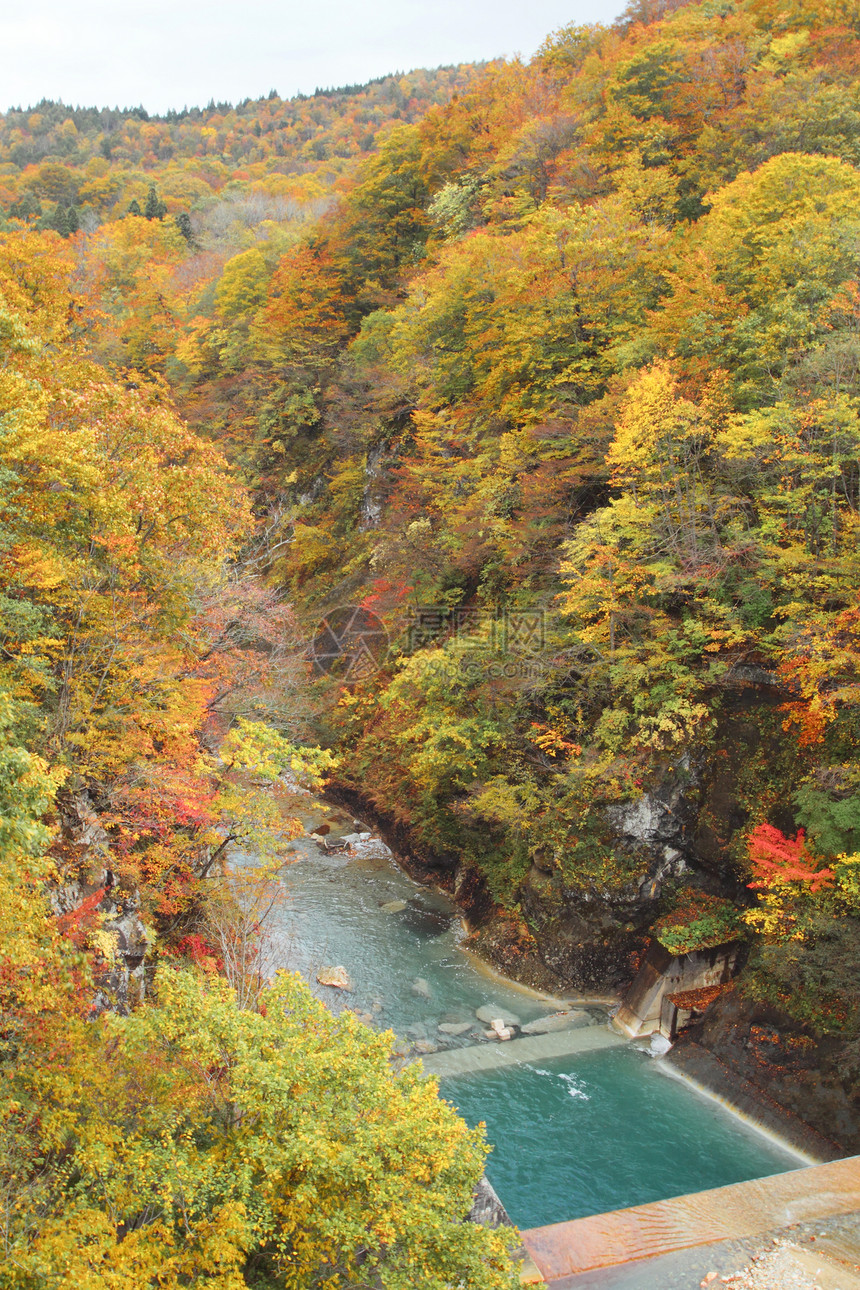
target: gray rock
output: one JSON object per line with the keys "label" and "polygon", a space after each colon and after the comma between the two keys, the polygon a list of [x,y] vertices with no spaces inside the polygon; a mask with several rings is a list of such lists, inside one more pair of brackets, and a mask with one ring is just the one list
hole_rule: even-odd
{"label": "gray rock", "polygon": [[385,860],[391,858],[392,852],[380,838],[372,838],[353,843],[353,850],[358,857],[367,860]]}
{"label": "gray rock", "polygon": [[439,1023],[437,1028],[441,1033],[453,1036],[458,1036],[464,1034],[472,1028],[473,1023],[468,1021],[466,1022],[447,1022]]}
{"label": "gray rock", "polygon": [[413,982],[411,986],[412,993],[417,996],[429,999],[432,997],[432,992],[427,980],[421,977],[417,977]]}
{"label": "gray rock", "polygon": [[407,901],[400,899],[394,899],[381,904],[379,907],[383,912],[390,913],[398,913],[407,908]]}
{"label": "gray rock", "polygon": [[643,876],[639,883],[639,893],[641,898],[647,900],[654,900],[660,897],[664,881],[668,878],[679,877],[688,871],[689,867],[684,857],[678,849],[667,845],[662,848],[663,860],[657,862],[656,866],[650,873]]}
{"label": "gray rock", "polygon": [[506,1027],[513,1026],[519,1027],[521,1023],[520,1018],[514,1014],[495,1004],[488,1004],[477,1008],[475,1014],[478,1020],[490,1025],[494,1020],[501,1019]]}
{"label": "gray rock", "polygon": [[639,843],[651,844],[673,838],[678,830],[678,825],[671,809],[653,794],[646,794],[633,802],[607,808],[606,814],[610,822],[621,835]]}
{"label": "gray rock", "polygon": [[415,1041],[413,1047],[415,1051],[420,1054],[430,1054],[438,1051],[438,1046],[431,1041],[419,1039]]}
{"label": "gray rock", "polygon": [[474,1188],[474,1202],[468,1216],[469,1221],[489,1226],[495,1228],[501,1226],[513,1226],[512,1222],[485,1173]]}
{"label": "gray rock", "polygon": [[593,1025],[594,1021],[587,1012],[578,1009],[567,1012],[557,1013],[531,1021],[522,1027],[522,1034],[527,1035],[545,1034]]}

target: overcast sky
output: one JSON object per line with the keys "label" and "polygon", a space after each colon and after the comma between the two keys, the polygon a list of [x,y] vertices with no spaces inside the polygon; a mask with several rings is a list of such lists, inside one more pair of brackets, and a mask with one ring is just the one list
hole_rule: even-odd
{"label": "overcast sky", "polygon": [[520,54],[528,58],[550,32],[571,22],[610,22],[623,10],[625,0],[232,0],[213,4],[210,0],[29,0],[27,6],[0,0],[0,109],[32,105],[44,97],[72,105],[127,106],[142,104],[150,112],[265,95],[273,87],[283,98],[325,87],[362,82],[392,72]]}

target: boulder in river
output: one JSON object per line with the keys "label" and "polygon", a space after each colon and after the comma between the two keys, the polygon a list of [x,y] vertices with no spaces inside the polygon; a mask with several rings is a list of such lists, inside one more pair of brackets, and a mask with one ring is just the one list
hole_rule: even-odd
{"label": "boulder in river", "polygon": [[522,1034],[527,1035],[545,1034],[593,1025],[593,1020],[587,1012],[581,1009],[575,1009],[570,1011],[556,1013],[531,1021],[522,1027]]}
{"label": "boulder in river", "polygon": [[335,966],[321,969],[317,974],[316,980],[323,985],[348,991],[352,991],[352,985],[346,970],[343,966]]}
{"label": "boulder in river", "polygon": [[469,1222],[478,1223],[495,1228],[502,1226],[513,1226],[512,1222],[485,1173],[479,1181],[474,1190],[474,1202],[468,1216]]}
{"label": "boulder in river", "polygon": [[497,1019],[501,1019],[506,1027],[514,1026],[519,1027],[521,1024],[520,1018],[514,1014],[505,1010],[497,1005],[490,1004],[479,1007],[476,1011],[476,1017],[481,1021],[487,1024],[490,1024]]}
{"label": "boulder in river", "polygon": [[383,903],[379,906],[382,912],[391,913],[398,913],[407,908],[407,901],[400,899],[394,899]]}
{"label": "boulder in river", "polygon": [[412,993],[417,996],[429,999],[432,997],[432,991],[426,979],[422,977],[418,977],[412,982],[411,989]]}
{"label": "boulder in river", "polygon": [[415,1052],[422,1054],[431,1054],[438,1050],[437,1045],[431,1041],[418,1039],[413,1045]]}
{"label": "boulder in river", "polygon": [[459,1036],[472,1029],[473,1024],[470,1020],[465,1022],[443,1022],[438,1024],[437,1028],[441,1033],[453,1036]]}

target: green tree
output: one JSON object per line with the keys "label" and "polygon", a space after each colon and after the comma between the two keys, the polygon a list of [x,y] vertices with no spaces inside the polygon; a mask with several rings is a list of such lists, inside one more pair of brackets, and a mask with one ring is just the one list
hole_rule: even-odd
{"label": "green tree", "polygon": [[297,1290],[375,1285],[391,1290],[444,1290],[458,1283],[479,1290],[513,1287],[505,1235],[465,1222],[485,1151],[480,1133],[469,1129],[414,1066],[396,1075],[388,1061],[392,1035],[369,1031],[348,1012],[336,1018],[294,977],[281,973],[256,1012],[242,1011],[225,982],[168,969],[156,980],[157,1001],[124,1018],[106,1014],[97,1024],[71,1026],[59,1058],[43,1050],[20,1068],[8,1068],[3,1085],[4,1111],[15,1120],[15,1106],[41,1109],[29,1126],[31,1161],[19,1157],[7,1203],[1,1287],[17,1290],[61,1276],[67,1284],[114,1287],[211,1285]]}
{"label": "green tree", "polygon": [[143,215],[148,220],[158,219],[159,220],[163,219],[167,212],[167,208],[165,203],[159,199],[155,185],[151,185],[149,189]]}
{"label": "green tree", "polygon": [[431,219],[426,210],[432,191],[422,170],[422,146],[417,128],[400,124],[391,131],[375,156],[364,165],[335,226],[335,240],[343,246],[341,257],[347,281],[360,299],[376,300],[381,292],[387,292],[399,285],[404,274],[422,258],[424,246],[431,228]]}
{"label": "green tree", "polygon": [[193,239],[193,233],[190,215],[184,211],[177,214],[175,217],[176,226],[183,237],[187,242],[191,243]]}

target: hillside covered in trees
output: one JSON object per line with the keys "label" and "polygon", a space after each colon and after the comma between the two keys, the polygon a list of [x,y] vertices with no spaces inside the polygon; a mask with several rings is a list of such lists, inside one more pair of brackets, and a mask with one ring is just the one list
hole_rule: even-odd
{"label": "hillside covered in trees", "polygon": [[[487,921],[485,942],[508,970],[568,989],[618,987],[654,936],[676,952],[740,937],[747,957],[732,1007],[772,1018],[764,1079],[838,1049],[845,1081],[857,1080],[860,1033],[860,562],[860,20],[850,0],[640,0],[612,27],[567,27],[551,35],[533,59],[422,72],[288,102],[276,98],[166,115],[36,105],[0,119],[0,445],[0,682],[4,954],[0,998],[8,1091],[4,1204],[16,1262],[0,1285],[28,1286],[65,1258],[116,1260],[118,1286],[169,1259],[177,1286],[228,1268],[235,1284],[305,1286],[312,1267],[345,1286],[357,1260],[378,1260],[384,1285],[439,1284],[464,1266],[473,1286],[505,1284],[504,1258],[494,1238],[462,1224],[481,1148],[420,1089],[389,1078],[380,1040],[279,987],[244,1012],[222,990],[223,955],[207,932],[202,887],[229,836],[275,852],[289,829],[269,790],[284,770],[358,794]],[[385,1116],[405,1117],[432,1158],[402,1179],[440,1171],[439,1224],[411,1200],[402,1248],[390,1243],[400,1198],[375,1194],[381,1225],[369,1243],[308,1168],[322,1148],[279,1162],[292,1207],[257,1189],[264,1143],[295,1113],[298,1146],[313,1138],[312,1109],[326,1082],[310,1056],[333,1048],[375,1111],[361,1168],[393,1151]],[[133,909],[148,933],[149,1004],[85,1024],[94,986],[109,996],[119,978],[102,920]],[[389,647],[359,676],[310,667],[308,649],[321,618],[353,605],[384,627]],[[244,1091],[279,1079],[270,1127],[233,1131]],[[286,1077],[273,1016],[299,1017],[311,1037]],[[95,1116],[86,1092],[98,1074],[115,1119]],[[192,1178],[181,1205],[162,1178]],[[217,1204],[223,1220],[214,1244],[205,1217]]]}

